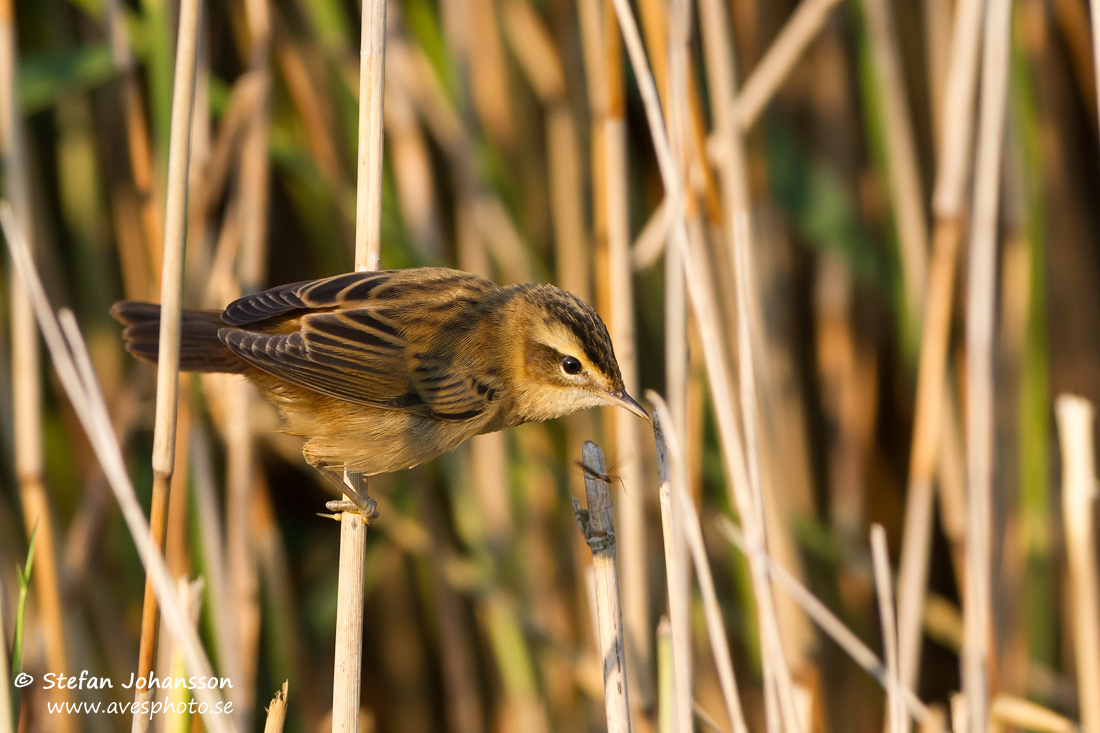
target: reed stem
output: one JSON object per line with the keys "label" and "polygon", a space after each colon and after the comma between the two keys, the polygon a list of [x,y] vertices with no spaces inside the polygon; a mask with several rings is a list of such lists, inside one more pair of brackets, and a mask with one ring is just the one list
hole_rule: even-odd
{"label": "reed stem", "polygon": [[[26,537],[37,535],[38,568],[33,580],[42,610],[47,662],[53,667],[68,670],[67,635],[63,616],[61,580],[58,574],[56,529],[45,482],[42,409],[43,405],[40,350],[32,306],[25,284],[13,275],[10,289],[12,410],[15,473],[22,507]],[[35,233],[29,164],[27,158],[28,147],[19,99],[18,53],[14,9],[11,0],[0,1],[0,151],[4,172],[4,189],[11,202],[14,215],[30,246],[34,247]],[[71,699],[68,690],[53,689],[49,694],[54,703],[66,703]],[[71,721],[58,718],[61,733],[75,729]]]}
{"label": "reed stem", "polygon": [[990,676],[992,629],[992,580],[994,428],[994,355],[993,348],[997,270],[998,207],[1001,177],[1001,159],[1006,115],[1012,0],[993,0],[986,7],[975,175],[973,217],[968,266],[966,341],[966,382],[968,402],[966,412],[967,484],[966,590],[964,596],[964,643],[962,659],[962,681],[969,711],[969,729],[974,733],[985,731],[989,723]]}
{"label": "reed stem", "polygon": [[623,627],[616,563],[616,543],[609,486],[603,454],[599,447],[591,441],[585,441],[582,448],[582,458],[585,475],[587,510],[582,510],[577,499],[573,499],[574,510],[583,536],[592,553],[595,581],[595,593],[598,637],[603,670],[607,733],[629,733],[631,728]]}
{"label": "reed stem", "polygon": [[1093,426],[1095,413],[1091,403],[1080,397],[1061,395],[1055,403],[1062,449],[1063,481],[1062,500],[1069,574],[1068,580],[1074,626],[1073,642],[1082,733],[1100,733],[1100,637],[1100,573],[1097,566],[1096,530],[1094,521],[1097,495],[1097,478],[1094,453]]}
{"label": "reed stem", "polygon": [[[187,219],[188,179],[198,42],[202,0],[181,0],[173,93],[161,284],[161,308],[153,452],[152,461],[154,475],[150,516],[150,527],[154,544],[163,553],[171,477],[174,472],[179,380],[179,362],[184,254]],[[154,670],[159,626],[157,601],[151,580],[146,577],[137,675],[146,677]],[[151,723],[151,712],[134,714],[134,730],[148,730]],[[138,690],[135,703],[152,699],[152,690]],[[148,706],[138,707],[148,712]]]}
{"label": "reed stem", "polygon": [[[359,121],[355,265],[357,271],[377,270],[380,266],[382,194],[385,57],[386,35],[386,0],[367,0],[363,6],[360,61]],[[375,517],[342,511],[340,521],[341,526],[332,717],[334,731],[353,733],[358,730],[360,714],[366,529]],[[368,497],[367,477],[345,471],[345,480],[362,497]]]}
{"label": "reed stem", "polygon": [[[48,301],[30,255],[30,250],[8,203],[0,200],[0,225],[19,276],[29,294],[39,326],[50,352],[57,375],[119,503],[122,514],[163,613],[165,624],[179,645],[189,673],[208,678],[213,676],[213,670],[199,640],[195,627],[191,624],[176,592],[172,578],[160,550],[153,541],[151,532],[127,472],[117,437],[114,432],[103,395],[97,382],[88,351],[72,313],[66,309],[55,315]],[[215,709],[224,703],[216,688],[200,687],[195,690],[195,699],[206,703],[208,713],[202,720],[212,733],[226,733],[235,729],[226,716],[214,714]]]}

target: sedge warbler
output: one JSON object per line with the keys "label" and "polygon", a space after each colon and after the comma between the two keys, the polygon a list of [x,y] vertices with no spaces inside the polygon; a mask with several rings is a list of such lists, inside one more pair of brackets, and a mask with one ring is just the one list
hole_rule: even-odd
{"label": "sedge warbler", "polygon": [[[331,479],[344,470],[370,475],[413,467],[453,449],[474,435],[497,431],[527,422],[548,420],[595,406],[620,406],[647,420],[648,414],[625,390],[608,331],[595,311],[576,296],[544,283],[502,287],[472,274],[444,268],[357,272],[277,287],[238,299],[222,310],[183,310],[181,327],[180,370],[237,373],[251,380],[280,411],[287,432],[307,437],[303,452],[308,462]],[[118,302],[110,313],[125,325],[126,349],[140,359],[157,361],[161,306],[142,302]],[[351,497],[365,510],[363,497]]]}

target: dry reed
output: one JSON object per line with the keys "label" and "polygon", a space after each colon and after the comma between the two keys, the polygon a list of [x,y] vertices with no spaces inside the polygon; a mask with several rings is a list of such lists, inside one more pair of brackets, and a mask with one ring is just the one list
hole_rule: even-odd
{"label": "dry reed", "polygon": [[[674,223],[673,236],[685,261],[685,277],[691,285],[692,302],[702,332],[707,368],[715,398],[724,456],[733,479],[730,483],[742,520],[750,533],[750,543],[766,546],[761,495],[758,444],[754,441],[742,444],[740,427],[733,413],[733,397],[719,333],[713,293],[707,283],[706,269],[699,260],[700,253],[691,251],[684,225]],[[640,88],[666,193],[674,201],[684,194],[661,114],[655,86],[630,8],[623,0],[614,0],[615,10]],[[766,701],[777,700],[784,724],[791,729],[798,729],[789,669],[784,655],[774,603],[765,575],[754,558],[750,556],[757,602],[760,608],[761,636],[766,651],[764,658]],[[737,161],[733,159],[727,190],[735,202],[745,194],[743,172],[739,173]],[[738,309],[743,316],[737,332],[748,341],[746,284],[742,281],[737,287],[742,307]],[[727,162],[739,153],[739,142],[728,121],[724,127]],[[752,351],[743,352],[742,380],[751,369]],[[716,21],[714,3],[708,3],[712,17],[704,19],[704,26],[722,27]],[[752,408],[742,406],[748,414],[744,425],[753,425],[756,418]],[[779,725],[779,715],[771,714],[768,718],[769,727]],[[712,48],[710,56],[729,56],[720,49]],[[742,396],[754,392],[750,382]],[[730,230],[733,244],[737,247],[738,237]],[[732,218],[741,208],[726,212]],[[732,74],[725,73],[726,79],[732,81]],[[752,454],[747,463],[745,454]]]}
{"label": "dry reed", "polygon": [[[763,559],[767,571],[772,579],[801,606],[820,628],[844,650],[846,654],[885,689],[889,683],[886,666],[842,621],[785,569],[766,555]],[[926,720],[930,711],[909,687],[903,686],[901,691],[910,714],[919,722]],[[747,554],[749,549],[742,531],[727,519],[723,519],[719,527],[735,547]]]}
{"label": "dry reed", "polygon": [[624,632],[619,594],[618,574],[616,566],[616,541],[606,468],[602,451],[591,440],[583,444],[582,457],[585,475],[587,510],[582,510],[578,501],[573,499],[574,509],[581,532],[592,553],[595,583],[595,604],[600,658],[603,668],[604,692],[608,733],[629,733],[631,727]]}
{"label": "dry reed", "polygon": [[890,570],[885,530],[878,524],[872,526],[870,536],[876,589],[883,640],[884,656],[886,660],[887,674],[886,678],[888,730],[894,733],[905,733],[909,728],[904,699],[901,688],[898,648],[896,607],[894,601],[893,582]]}
{"label": "dry reed", "polygon": [[995,697],[990,706],[990,724],[988,730],[992,733],[997,733],[1012,728],[1022,728],[1041,733],[1079,733],[1080,729],[1074,722],[1065,717],[1032,702],[1003,694]]}
{"label": "dry reed", "polygon": [[[68,634],[63,616],[61,579],[58,575],[57,541],[53,515],[45,482],[42,407],[43,393],[40,372],[40,350],[31,301],[24,283],[13,277],[10,292],[12,414],[15,477],[18,485],[26,535],[37,534],[38,568],[33,580],[36,593],[41,598],[43,622],[49,631],[46,638],[47,658],[51,666],[66,670],[69,661]],[[17,43],[13,3],[7,0],[0,4],[0,151],[4,166],[4,190],[11,203],[13,213],[31,248],[35,240],[35,225],[31,195],[32,185],[19,92]],[[56,703],[66,703],[72,698],[67,690],[55,689],[49,694]],[[63,720],[59,723],[63,732],[74,730],[71,721]]]}
{"label": "dry reed", "polygon": [[[637,729],[881,730],[876,694],[859,669],[890,690],[892,725],[899,728],[899,698],[924,733],[943,730],[955,655],[994,627],[1004,655],[988,664],[988,688],[951,701],[956,732],[1025,728],[1068,731],[1089,686],[1088,655],[1067,646],[1090,632],[1073,599],[1089,587],[1062,572],[1059,530],[1083,519],[1083,509],[1059,522],[1048,486],[1057,464],[1047,453],[1051,389],[1096,393],[1088,368],[1092,302],[1078,297],[1066,274],[1089,281],[1088,242],[1096,101],[1084,4],[1022,0],[1012,51],[1004,202],[992,219],[970,185],[973,139],[988,152],[992,127],[973,135],[983,2],[930,0],[920,8],[863,3],[867,33],[850,32],[861,19],[828,0],[788,5],[640,0],[638,31],[624,3],[402,3],[387,7],[386,55],[356,54],[359,19],[344,3],[247,0],[209,13],[199,39],[186,262],[189,299],[210,307],[270,283],[332,274],[352,237],[375,236],[390,266],[451,263],[507,283],[549,278],[595,303],[608,319],[633,390],[667,378],[668,407],[654,399],[669,446],[657,441],[668,621],[653,629],[665,592],[628,601],[638,568],[660,583],[662,551],[652,542],[631,550],[629,522],[619,522],[629,674]],[[559,468],[576,443],[602,424],[595,413],[475,441],[471,450],[376,482],[387,520],[339,590],[326,572],[336,545],[282,464],[302,461],[293,439],[275,434],[275,414],[224,379],[201,377],[180,406],[176,484],[194,483],[195,503],[171,491],[165,553],[175,576],[205,575],[209,592],[200,628],[234,690],[244,726],[263,713],[245,700],[287,678],[300,689],[287,726],[319,728],[328,712],[327,644],[302,644],[332,633],[332,604],[373,632],[339,648],[371,653],[374,665],[356,661],[346,714],[384,729],[477,731],[489,724],[533,731],[591,728],[604,702],[597,654],[582,652],[586,548],[569,541],[561,495],[585,476]],[[31,132],[20,146],[34,182],[35,254],[52,295],[79,311],[119,440],[142,445],[143,380],[121,380],[117,329],[103,324],[117,266],[129,297],[156,299],[164,196],[154,182],[169,142],[172,24],[160,5],[108,3],[99,19],[82,3],[19,15],[21,106],[7,102]],[[75,663],[127,676],[137,651],[124,622],[136,608],[105,490],[107,485],[80,433],[80,417],[42,383],[39,466],[65,550],[57,612],[37,585],[31,590],[25,667],[35,675],[55,666],[49,646],[69,651]],[[974,567],[987,564],[978,514],[967,508],[966,463],[984,459],[959,417],[985,411],[981,392],[958,390],[953,370],[996,368],[996,453],[985,457],[996,478],[996,573],[975,581],[1003,595],[978,634],[965,632],[955,588],[968,615],[975,611]],[[958,254],[973,210],[976,230],[1002,218],[1008,238],[999,334],[985,359],[951,329],[977,312],[954,302]],[[870,560],[859,541],[869,520],[903,533],[897,592],[897,650],[884,665],[864,643],[878,623]],[[910,288],[880,242],[885,219],[921,218],[934,214],[927,288]],[[610,470],[630,483],[617,509],[636,508],[652,533],[658,516],[641,472],[615,457]],[[637,715],[653,664],[634,652],[658,639],[659,720]],[[703,540],[738,513],[749,539],[745,558]],[[357,153],[381,155],[383,117],[387,162],[353,193]],[[926,201],[911,151],[934,151],[935,193]],[[914,400],[910,333],[901,328],[904,316],[923,321]],[[842,646],[814,649],[802,609]],[[225,426],[225,506],[221,506],[223,451],[210,444],[209,425]],[[19,556],[22,532],[1,531],[0,557]],[[641,427],[617,416],[602,440],[621,449],[616,433]],[[0,394],[0,435],[12,434],[11,400]],[[39,715],[48,694],[24,694],[24,715]],[[817,341],[782,352],[807,323]],[[624,74],[615,10],[635,74]],[[0,517],[18,516],[16,499],[0,494]],[[1071,562],[1093,543],[1068,535]],[[901,295],[924,298],[924,313],[902,305]],[[94,580],[117,569],[121,582],[108,588]],[[31,198],[8,179],[7,196]],[[105,246],[112,222],[118,255]]]}
{"label": "dry reed", "polygon": [[276,692],[267,709],[267,715],[264,728],[264,733],[282,733],[285,723],[288,701],[288,689],[289,681],[284,681],[282,687]]}
{"label": "dry reed", "polygon": [[948,393],[945,377],[956,276],[963,191],[970,170],[972,130],[967,111],[972,108],[975,94],[982,3],[965,0],[957,6],[950,63],[946,81],[938,172],[936,181],[935,222],[927,292],[925,296],[906,501],[905,524],[898,580],[898,613],[900,664],[903,683],[914,685],[920,659],[920,628],[931,544],[933,499],[932,481],[939,461],[939,442],[946,433],[943,425],[954,420],[952,410],[946,409]]}
{"label": "dry reed", "polygon": [[747,132],[760,117],[763,111],[785,81],[796,63],[804,54],[808,45],[817,37],[828,18],[831,10],[839,4],[839,0],[802,0],[792,15],[743,84],[736,100],[734,113],[738,124],[742,130]]}
{"label": "dry reed", "polygon": [[[74,317],[66,310],[55,316],[48,302],[30,256],[29,250],[8,203],[0,201],[0,224],[19,275],[30,296],[40,328],[50,352],[57,375],[100,462],[119,503],[129,531],[150,580],[166,624],[180,646],[189,671],[199,676],[212,677],[213,672],[194,628],[190,623],[175,590],[173,581],[159,549],[152,539],[149,524],[145,518],[126,470],[119,445],[112,429],[102,393],[99,389],[87,350]],[[228,721],[212,712],[220,700],[215,689],[198,688],[196,698],[206,703],[211,711],[204,721],[214,733],[233,730]]]}
{"label": "dry reed", "polygon": [[993,460],[993,424],[994,396],[993,339],[1000,170],[1007,93],[1011,2],[994,2],[987,6],[983,45],[982,78],[976,160],[973,217],[968,266],[966,350],[967,354],[966,382],[968,403],[966,412],[967,470],[967,561],[964,612],[965,633],[962,664],[963,690],[967,697],[971,732],[984,731],[988,725],[989,669],[997,664],[991,655],[992,626]]}
{"label": "dry reed", "polygon": [[[683,468],[672,469],[683,465],[683,455],[675,425],[670,420],[657,418],[654,423],[664,426],[659,431],[655,428],[655,440],[659,442],[658,454],[668,453],[668,474],[672,498],[683,517],[683,529],[700,588],[706,624],[728,714],[735,733],[748,733],[736,682],[729,644],[723,623],[721,610],[705,548],[700,520],[686,487],[682,482]],[[666,416],[671,415],[668,406],[660,396],[650,390],[646,396],[655,406],[655,412]]]}
{"label": "dry reed", "polygon": [[[693,731],[691,706],[692,672],[690,609],[690,580],[685,562],[687,558],[682,516],[672,495],[670,463],[667,446],[659,436],[657,442],[657,456],[660,506],[662,522],[669,614],[662,624],[666,630],[671,651],[671,694],[668,701],[671,712],[666,725],[668,730]],[[655,412],[653,424],[655,435],[661,436],[660,417]]]}
{"label": "dry reed", "polygon": [[[184,253],[189,183],[190,148],[201,0],[188,0],[180,5],[173,97],[161,282],[161,309],[153,455],[153,495],[149,521],[154,543],[163,551],[171,481],[175,465],[176,429],[179,377],[180,319],[182,300]],[[138,677],[147,677],[155,667],[157,637],[159,630],[157,599],[151,579],[147,579],[142,616],[142,628],[137,670]],[[135,730],[148,730],[151,723],[151,712],[134,714]],[[152,699],[152,690],[138,690],[134,696],[140,710],[151,710],[139,704]]]}
{"label": "dry reed", "polygon": [[1069,574],[1068,578],[1074,628],[1074,650],[1082,732],[1100,733],[1100,697],[1095,692],[1100,689],[1100,574],[1098,570],[1095,519],[1097,479],[1093,449],[1093,427],[1095,412],[1090,402],[1078,397],[1063,395],[1057,399],[1056,409],[1062,453],[1063,478],[1062,503]]}
{"label": "dry reed", "polygon": [[[385,58],[386,38],[386,0],[371,0],[363,9],[360,64],[355,266],[359,271],[379,269],[381,255],[381,233]],[[346,511],[340,514],[341,532],[333,694],[333,730],[354,732],[358,730],[360,717],[366,527],[375,517]],[[367,479],[357,474],[345,472],[345,479],[360,496],[367,496]]]}

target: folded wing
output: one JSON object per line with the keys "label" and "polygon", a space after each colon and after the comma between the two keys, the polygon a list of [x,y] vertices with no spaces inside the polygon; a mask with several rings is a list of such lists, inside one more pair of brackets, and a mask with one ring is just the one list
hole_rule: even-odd
{"label": "folded wing", "polygon": [[228,327],[219,330],[219,338],[239,357],[267,373],[309,390],[354,403],[415,412],[446,421],[469,421],[484,415],[498,395],[494,385],[478,379],[453,356],[455,346],[473,332],[472,310],[495,285],[465,273],[437,268],[356,273],[280,287],[234,301],[221,316]]}

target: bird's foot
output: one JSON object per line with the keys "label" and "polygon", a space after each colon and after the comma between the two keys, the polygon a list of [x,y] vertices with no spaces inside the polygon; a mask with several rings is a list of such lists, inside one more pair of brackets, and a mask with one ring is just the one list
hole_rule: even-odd
{"label": "bird's foot", "polygon": [[326,509],[333,513],[332,518],[337,519],[344,513],[359,514],[367,526],[371,526],[379,515],[376,501],[368,496],[364,498],[355,494],[349,494],[352,500],[334,500],[326,503]]}
{"label": "bird's foot", "polygon": [[326,507],[332,514],[332,518],[337,519],[343,513],[359,514],[367,526],[371,526],[379,514],[375,500],[368,495],[365,477],[358,474],[347,473],[347,481],[343,472],[338,472],[329,467],[321,465],[315,465],[318,471],[347,498],[327,502]]}

